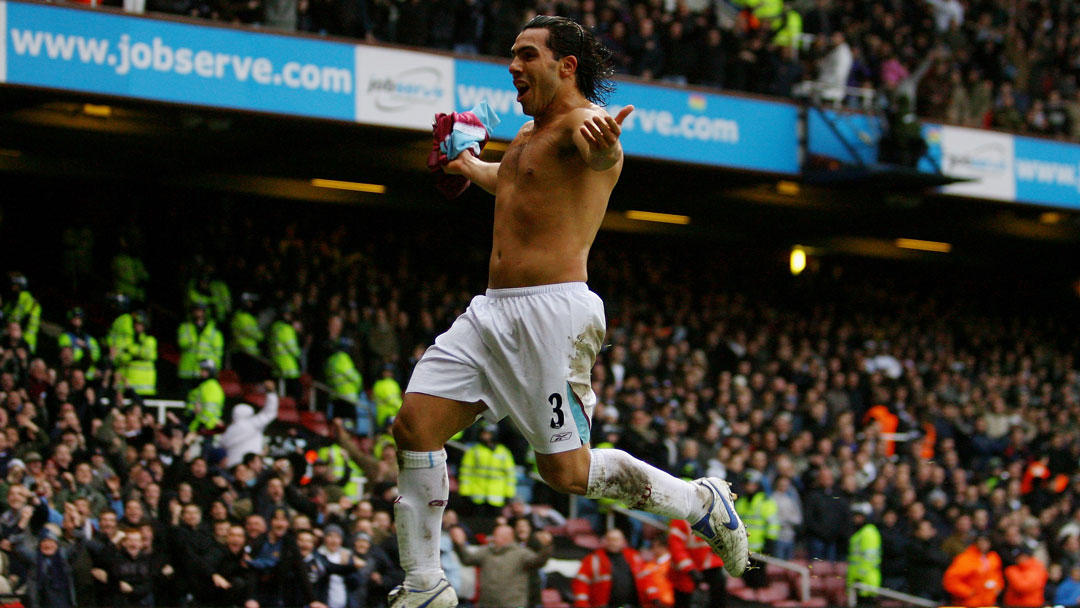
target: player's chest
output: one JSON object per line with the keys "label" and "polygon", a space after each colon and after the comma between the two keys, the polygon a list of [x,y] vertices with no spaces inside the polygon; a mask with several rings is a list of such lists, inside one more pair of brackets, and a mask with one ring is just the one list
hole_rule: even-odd
{"label": "player's chest", "polygon": [[500,168],[500,178],[513,180],[517,182],[525,180],[530,181],[537,180],[560,179],[573,167],[572,142],[568,137],[561,137],[553,133],[545,132],[527,132],[519,135],[511,144],[504,155]]}

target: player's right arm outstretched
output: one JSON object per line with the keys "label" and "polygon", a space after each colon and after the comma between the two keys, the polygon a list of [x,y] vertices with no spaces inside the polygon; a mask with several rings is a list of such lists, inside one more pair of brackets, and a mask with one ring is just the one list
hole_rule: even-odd
{"label": "player's right arm outstretched", "polygon": [[500,164],[482,161],[470,152],[464,151],[444,167],[444,171],[449,174],[458,174],[463,175],[489,193],[494,195],[496,190],[497,175]]}

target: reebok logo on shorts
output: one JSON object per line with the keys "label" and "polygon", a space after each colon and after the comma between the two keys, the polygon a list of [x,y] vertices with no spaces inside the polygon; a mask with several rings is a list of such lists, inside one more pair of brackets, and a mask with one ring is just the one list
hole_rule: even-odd
{"label": "reebok logo on shorts", "polygon": [[549,443],[553,443],[561,441],[568,439],[572,436],[573,432],[566,432],[560,433],[554,435],[550,437]]}

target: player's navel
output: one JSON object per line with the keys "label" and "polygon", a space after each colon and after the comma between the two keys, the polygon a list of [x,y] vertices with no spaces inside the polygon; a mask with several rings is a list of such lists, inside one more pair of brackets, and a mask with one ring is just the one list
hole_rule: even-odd
{"label": "player's navel", "polygon": [[534,173],[534,169],[532,168],[528,168],[526,172],[527,175],[531,175]]}

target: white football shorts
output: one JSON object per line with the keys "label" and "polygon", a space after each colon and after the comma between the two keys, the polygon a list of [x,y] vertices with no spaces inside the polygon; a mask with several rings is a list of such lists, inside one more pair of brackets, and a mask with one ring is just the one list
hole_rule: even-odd
{"label": "white football shorts", "polygon": [[591,387],[591,370],[607,332],[603,301],[582,281],[520,288],[488,289],[485,295],[474,297],[466,311],[427,350],[415,367],[406,392],[422,393],[468,403],[483,402],[488,407],[483,416],[493,422],[508,416],[537,453],[558,453],[589,445],[591,420],[597,399]]}

